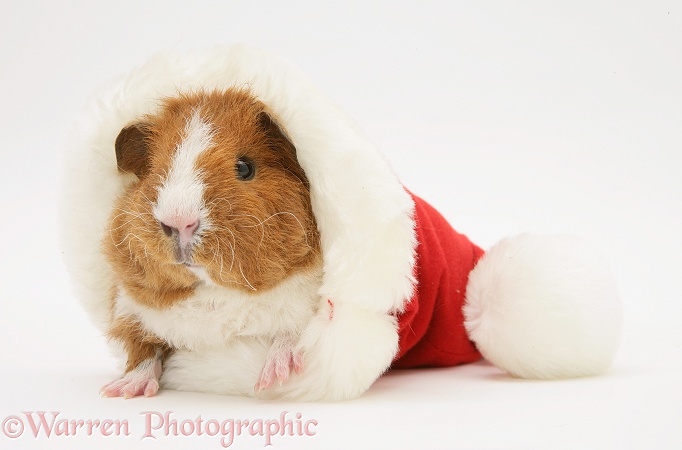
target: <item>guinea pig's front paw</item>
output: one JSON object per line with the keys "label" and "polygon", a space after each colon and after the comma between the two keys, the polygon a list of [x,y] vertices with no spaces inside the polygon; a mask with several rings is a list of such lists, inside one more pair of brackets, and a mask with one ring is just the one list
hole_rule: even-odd
{"label": "guinea pig's front paw", "polygon": [[263,390],[268,389],[274,384],[275,380],[279,381],[280,385],[287,381],[292,370],[299,374],[303,371],[303,356],[301,352],[296,350],[296,340],[292,335],[286,334],[275,337],[274,341],[268,352],[264,365],[261,371],[257,382],[254,388],[256,394]]}
{"label": "guinea pig's front paw", "polygon": [[122,377],[103,386],[100,391],[100,394],[105,397],[123,397],[127,399],[143,395],[146,397],[154,396],[159,390],[159,384],[158,380],[161,372],[161,361],[155,358],[151,358],[141,362],[136,368],[128,372]]}

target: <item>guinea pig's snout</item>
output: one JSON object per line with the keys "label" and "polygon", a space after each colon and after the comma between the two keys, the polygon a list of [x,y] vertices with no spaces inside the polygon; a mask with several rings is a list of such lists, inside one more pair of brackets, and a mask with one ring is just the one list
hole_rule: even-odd
{"label": "guinea pig's snout", "polygon": [[177,234],[181,241],[190,240],[199,227],[200,223],[199,219],[193,218],[180,218],[180,219],[164,222],[160,220],[160,226],[165,234],[170,237]]}
{"label": "guinea pig's snout", "polygon": [[163,221],[159,221],[160,226],[165,235],[176,239],[177,247],[176,256],[179,262],[186,262],[189,258],[189,254],[191,250],[193,237],[199,228],[200,224],[200,220],[192,216],[186,217],[176,217],[172,219]]}

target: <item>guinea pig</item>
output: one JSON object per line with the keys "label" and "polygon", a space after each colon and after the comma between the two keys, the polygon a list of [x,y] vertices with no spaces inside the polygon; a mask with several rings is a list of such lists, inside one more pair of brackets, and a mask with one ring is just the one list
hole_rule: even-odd
{"label": "guinea pig", "polygon": [[291,372],[304,371],[303,355],[296,348],[302,330],[316,312],[321,275],[320,238],[311,204],[309,182],[297,159],[296,149],[263,103],[245,89],[230,88],[223,90],[198,90],[164,99],[156,113],[144,116],[122,129],[115,142],[116,163],[122,175],[129,174],[135,178],[116,202],[101,246],[112,269],[116,287],[111,297],[111,319],[108,331],[109,338],[120,343],[128,356],[124,376],[102,387],[101,394],[110,397],[152,396],[157,393],[164,360],[178,349],[191,350],[219,345],[242,335],[264,339],[271,345],[254,388],[256,392],[271,387],[275,381],[286,382]]}

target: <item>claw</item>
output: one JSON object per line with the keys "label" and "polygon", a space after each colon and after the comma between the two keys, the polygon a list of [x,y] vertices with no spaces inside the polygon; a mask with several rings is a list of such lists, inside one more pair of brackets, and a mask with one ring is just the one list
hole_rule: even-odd
{"label": "claw", "polygon": [[301,352],[295,350],[295,342],[292,336],[288,335],[283,335],[275,338],[266,358],[266,360],[254,388],[256,394],[263,390],[270,388],[276,379],[280,386],[287,382],[292,370],[299,375],[303,370],[303,357]]}
{"label": "claw", "polygon": [[143,361],[134,369],[125,374],[122,378],[113,381],[103,386],[100,391],[100,395],[107,397],[121,397],[128,399],[138,396],[150,397],[155,395],[159,389],[158,377],[161,371],[161,360],[154,358],[150,358]]}
{"label": "claw", "polygon": [[301,374],[302,373],[304,369],[304,365],[303,356],[301,352],[300,351],[295,353],[292,356],[292,363],[294,370],[297,374]]}

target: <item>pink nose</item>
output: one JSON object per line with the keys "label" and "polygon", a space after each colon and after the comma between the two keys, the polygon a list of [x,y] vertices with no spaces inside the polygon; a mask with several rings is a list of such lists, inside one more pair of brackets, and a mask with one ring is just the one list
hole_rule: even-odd
{"label": "pink nose", "polygon": [[160,222],[161,227],[165,234],[170,237],[170,236],[177,235],[182,243],[189,241],[199,227],[200,223],[199,219],[192,217],[179,217],[165,222]]}

